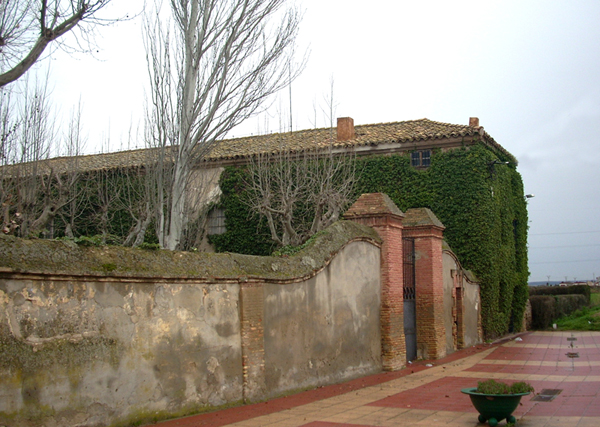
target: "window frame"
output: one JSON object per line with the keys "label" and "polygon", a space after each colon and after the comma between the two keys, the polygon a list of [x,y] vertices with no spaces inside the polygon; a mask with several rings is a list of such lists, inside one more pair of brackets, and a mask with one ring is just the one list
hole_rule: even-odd
{"label": "window frame", "polygon": [[224,234],[227,230],[225,224],[226,214],[225,216],[225,211],[223,208],[215,207],[209,211],[207,216],[206,227],[206,232],[208,236],[215,235],[219,235]]}
{"label": "window frame", "polygon": [[425,149],[423,150],[416,150],[411,152],[410,155],[411,166],[417,168],[426,168],[430,167],[431,163],[432,151],[431,149]]}

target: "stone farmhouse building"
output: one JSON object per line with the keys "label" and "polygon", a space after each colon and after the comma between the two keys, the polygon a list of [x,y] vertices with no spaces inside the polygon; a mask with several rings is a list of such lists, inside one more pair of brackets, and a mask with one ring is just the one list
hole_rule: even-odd
{"label": "stone farmhouse building", "polygon": [[[295,151],[316,150],[333,148],[334,153],[341,153],[349,149],[353,150],[357,156],[377,156],[397,154],[410,154],[411,165],[417,168],[426,168],[430,165],[432,153],[437,150],[444,152],[454,149],[467,147],[481,143],[517,166],[517,159],[499,144],[480,126],[478,118],[469,118],[469,125],[458,125],[438,122],[426,119],[355,126],[352,117],[337,118],[337,127],[302,130],[286,133],[278,133],[219,140],[198,166],[198,184],[207,187],[202,189],[206,200],[214,199],[217,195],[215,191],[219,176],[225,166],[240,165],[247,164],[252,155],[273,153],[283,150]],[[142,167],[154,159],[153,149],[132,150],[77,157],[77,168],[84,171],[89,171],[131,167]],[[74,159],[67,157],[59,157],[43,161],[38,167],[41,173],[53,171],[67,173],[72,170]]]}
{"label": "stone farmhouse building", "polygon": [[[419,357],[440,357],[457,349],[478,343],[483,338],[480,311],[479,288],[473,274],[463,269],[458,258],[443,239],[444,226],[430,209],[411,209],[403,213],[390,200],[389,214],[396,222],[404,224],[400,242],[405,241],[404,261],[388,260],[397,271],[389,277],[391,281],[404,277],[406,289],[422,286],[424,279],[430,290],[406,290],[403,295],[413,323],[397,328],[411,331],[407,339],[409,360]],[[433,153],[448,151],[480,144],[516,165],[517,160],[490,136],[479,123],[479,119],[472,117],[466,125],[442,123],[426,119],[355,126],[352,117],[338,118],[336,129],[323,128],[228,139],[217,142],[198,167],[191,190],[200,193],[201,205],[217,202],[220,196],[219,179],[225,167],[245,165],[251,156],[273,153],[283,150],[298,152],[305,150],[323,150],[332,148],[335,154],[351,149],[358,156],[387,156],[400,154],[410,156],[410,163],[413,168],[424,170],[430,166]],[[152,148],[77,157],[78,169],[86,171],[131,167],[142,167],[153,159]],[[426,228],[429,237],[436,235],[437,240],[433,264],[428,264],[425,272],[420,256],[419,242]],[[206,226],[208,233],[219,234],[225,230],[225,214],[218,208],[209,212]],[[44,161],[39,167],[49,170],[68,172],[72,165],[72,159],[63,157]],[[355,206],[346,213],[345,218],[368,223],[369,213],[359,212]],[[420,319],[420,313],[425,312],[421,304],[434,305],[437,318]],[[417,325],[432,323],[437,330],[432,334],[417,331]],[[428,344],[421,340],[428,334],[434,337]],[[202,251],[212,251],[211,245],[202,245]],[[398,366],[405,360],[396,360],[393,365]],[[418,300],[429,292],[428,300]]]}
{"label": "stone farmhouse building", "polygon": [[[480,144],[514,165],[518,163],[515,157],[493,139],[483,128],[476,117],[469,118],[468,124],[462,125],[443,123],[426,119],[363,125],[355,125],[352,117],[337,118],[337,128],[321,128],[219,140],[198,166],[191,189],[192,194],[201,199],[200,206],[214,204],[220,197],[219,179],[225,167],[246,165],[253,155],[275,153],[282,150],[294,152],[332,149],[335,154],[352,149],[357,157],[402,155],[409,156],[411,166],[424,171],[430,166],[433,153],[465,148]],[[407,254],[404,261],[390,260],[401,273],[396,272],[392,276],[406,279],[404,286],[413,287],[426,275],[432,292],[440,292],[422,304],[440,304],[435,310],[440,317],[434,322],[436,330],[432,343],[417,342],[425,333],[416,333],[415,325],[405,327],[412,331],[408,360],[420,357],[440,357],[455,350],[481,342],[483,335],[480,314],[479,288],[474,275],[462,268],[458,257],[443,239],[445,225],[428,209],[411,209],[403,213],[391,202],[388,214],[404,225],[403,236],[406,245],[416,244],[417,250],[406,246],[404,250]],[[115,168],[142,167],[154,159],[153,149],[140,149],[104,154],[78,156],[77,167],[84,171],[106,170]],[[436,265],[427,265],[428,273],[421,271],[418,245],[420,229],[438,237],[435,253]],[[223,210],[215,207],[209,212],[206,227],[208,234],[224,233],[226,220]],[[73,166],[73,158],[61,157],[44,161],[38,167],[41,171],[69,172]],[[357,212],[355,206],[346,213],[345,218],[357,220],[370,215]],[[424,324],[419,320],[419,301],[416,314],[408,301],[406,308],[411,311],[415,323]],[[211,244],[202,244],[201,251],[213,251]],[[415,298],[408,290],[404,297]],[[417,259],[416,265],[410,265],[410,259]],[[417,300],[423,291],[416,291]],[[404,361],[396,360],[395,366]]]}

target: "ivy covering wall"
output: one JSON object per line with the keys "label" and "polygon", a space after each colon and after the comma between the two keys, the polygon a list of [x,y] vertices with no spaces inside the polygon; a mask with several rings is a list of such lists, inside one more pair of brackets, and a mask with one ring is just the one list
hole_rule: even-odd
{"label": "ivy covering wall", "polygon": [[[482,144],[456,150],[446,152],[434,151],[429,169],[411,168],[409,155],[398,155],[357,158],[357,169],[361,171],[357,187],[356,197],[363,193],[381,192],[388,194],[402,211],[412,208],[429,207],[446,227],[444,234],[446,240],[459,258],[464,268],[471,270],[481,282],[482,319],[485,338],[491,339],[521,328],[521,321],[528,297],[527,228],[527,212],[521,177],[514,164],[492,163],[510,161]],[[259,255],[268,255],[275,249],[266,226],[260,219],[252,215],[244,201],[244,168],[228,167],[222,175],[220,184],[223,192],[221,204],[225,211],[227,233],[210,238],[216,250]]]}

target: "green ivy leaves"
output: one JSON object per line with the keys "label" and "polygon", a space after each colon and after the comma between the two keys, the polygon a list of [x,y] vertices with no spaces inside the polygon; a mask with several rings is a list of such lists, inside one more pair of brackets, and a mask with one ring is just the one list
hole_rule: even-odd
{"label": "green ivy leaves", "polygon": [[[518,331],[528,297],[527,281],[529,274],[527,260],[527,213],[521,177],[514,166],[500,163],[491,165],[494,160],[507,161],[511,159],[498,158],[498,154],[482,144],[448,151],[434,150],[429,169],[418,170],[410,166],[410,155],[400,155],[361,157],[356,160],[360,177],[356,187],[355,200],[362,193],[385,192],[403,212],[410,208],[429,207],[446,227],[444,234],[446,240],[460,259],[463,267],[473,271],[481,282],[482,316],[484,334],[487,339],[492,339],[513,330]],[[225,209],[227,233],[210,237],[217,250],[259,255],[269,255],[274,249],[267,227],[257,217],[253,217],[243,199],[245,169],[228,167],[223,174],[220,183],[223,194],[221,205]]]}

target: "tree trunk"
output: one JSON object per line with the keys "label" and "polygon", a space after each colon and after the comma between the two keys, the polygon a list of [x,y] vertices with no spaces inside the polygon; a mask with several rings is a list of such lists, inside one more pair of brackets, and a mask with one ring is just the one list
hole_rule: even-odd
{"label": "tree trunk", "polygon": [[165,237],[164,248],[171,250],[180,249],[180,244],[184,227],[186,223],[186,190],[189,177],[189,171],[186,165],[187,161],[180,161],[175,166],[174,176],[171,188],[171,205],[169,214],[170,218],[168,234]]}

